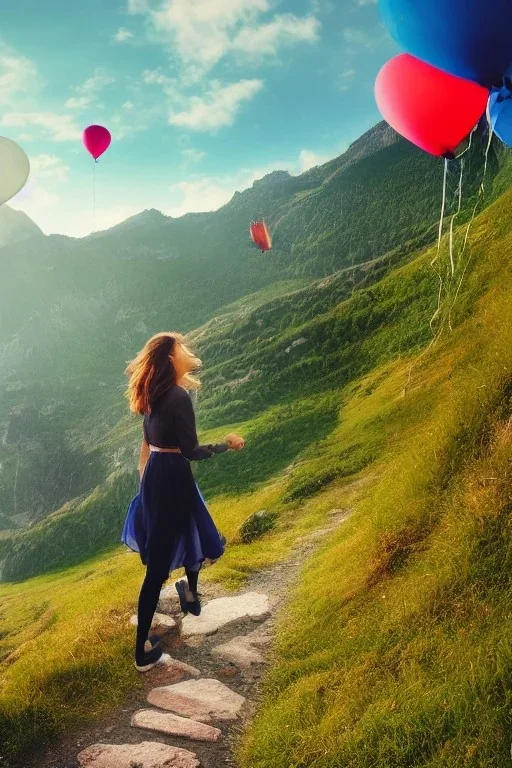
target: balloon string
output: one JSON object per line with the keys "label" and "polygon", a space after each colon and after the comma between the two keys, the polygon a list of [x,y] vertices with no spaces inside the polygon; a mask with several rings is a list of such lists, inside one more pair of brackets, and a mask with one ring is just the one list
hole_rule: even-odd
{"label": "balloon string", "polygon": [[441,211],[438,234],[437,252],[434,258],[431,263],[432,265],[438,260],[441,245],[443,225],[445,213],[446,205],[447,185],[447,181],[448,161],[446,158],[444,162],[443,185],[442,198]]}
{"label": "balloon string", "polygon": [[445,158],[444,165],[443,182],[442,201],[438,237],[437,252],[434,258],[431,262],[431,265],[436,273],[439,281],[438,301],[436,310],[430,321],[430,328],[432,329],[433,325],[441,310],[441,300],[443,288],[443,280],[440,271],[434,266],[438,260],[441,246],[443,224],[446,206],[447,184],[447,180],[448,160]]}
{"label": "balloon string", "polygon": [[[470,230],[474,221],[478,207],[485,190],[485,182],[488,165],[488,158],[494,133],[491,120],[489,102],[488,104],[486,114],[489,130],[489,136],[485,153],[484,167],[482,177],[482,181],[478,192],[477,199],[473,208],[472,215],[466,229],[460,260],[462,261],[465,253],[469,237]],[[452,313],[459,295],[464,279],[472,259],[472,255],[470,255],[457,286],[454,298],[449,310],[449,327],[451,331],[453,330],[451,321]]]}
{"label": "balloon string", "polygon": [[[490,116],[490,108],[488,103],[486,114],[490,132],[485,154],[485,159],[482,180],[470,220],[466,228],[463,245],[459,260],[462,261],[466,250],[470,232],[484,188],[484,184],[488,166],[488,157],[492,141],[493,131]],[[406,397],[413,371],[419,362],[436,344],[440,338],[443,330],[442,325],[428,345],[418,357],[411,363],[408,374],[408,378],[402,394]],[[472,253],[465,266],[461,277],[458,283],[454,299],[449,311],[448,322],[450,331],[453,331],[451,320],[451,314],[455,305],[467,271],[472,259]],[[439,270],[434,268],[439,280],[438,307],[430,322],[431,330],[435,320],[440,313],[443,284],[442,276]],[[442,211],[439,232],[442,233],[442,225],[445,205],[447,173],[447,162],[445,159],[445,168],[443,190],[443,198]],[[458,205],[457,216],[462,208],[462,192],[463,166],[461,166],[458,193]],[[471,133],[468,146],[457,159],[461,158],[471,148],[473,136],[476,132],[477,126]],[[432,267],[438,259],[437,255],[431,263]],[[438,242],[438,255],[440,248],[440,236]]]}
{"label": "balloon string", "polygon": [[489,132],[488,140],[485,153],[485,158],[483,174],[482,179],[481,189],[481,193],[486,192],[484,187],[488,165],[488,159],[494,133],[493,128],[490,111],[490,98],[487,103],[486,116],[488,124]]}
{"label": "balloon string", "polygon": [[454,257],[453,240],[454,225],[455,219],[460,215],[462,204],[462,187],[464,167],[464,160],[461,160],[460,173],[458,187],[458,207],[456,212],[452,215],[450,223],[449,240],[449,252],[451,272],[453,278],[455,271]]}
{"label": "balloon string", "polygon": [[93,227],[92,231],[95,232],[96,209],[96,159],[93,164]]}

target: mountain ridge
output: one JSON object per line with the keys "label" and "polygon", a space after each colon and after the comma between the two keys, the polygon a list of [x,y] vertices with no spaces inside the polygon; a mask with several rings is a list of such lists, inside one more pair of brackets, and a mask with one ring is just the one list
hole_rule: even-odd
{"label": "mountain ridge", "polygon": [[44,238],[45,236],[41,229],[26,213],[14,209],[6,205],[0,206],[0,248],[33,238]]}
{"label": "mountain ridge", "polygon": [[[329,314],[356,291],[362,291],[436,238],[443,167],[379,124],[338,157],[297,177],[277,172],[261,187],[253,185],[214,213],[189,214],[174,220],[151,208],[109,231],[76,240],[57,235],[18,242],[2,249],[3,279],[0,292],[0,429],[9,439],[0,446],[0,492],[6,501],[2,513],[17,526],[45,517],[60,506],[101,484],[113,469],[112,459],[100,445],[123,416],[124,367],[151,334],[169,327],[191,334],[229,307],[234,322],[214,324],[216,334],[204,333],[201,353],[207,362],[208,394],[200,408],[202,423],[211,427],[255,416],[265,399],[264,376],[276,376],[275,405],[291,396],[293,376],[304,374],[310,364],[300,359],[307,345],[294,347],[293,329],[302,322],[339,332],[354,334],[350,321],[333,321]],[[465,170],[465,202],[469,209],[480,186],[479,169],[483,168],[483,152],[476,141]],[[248,227],[256,212],[266,217],[273,235],[274,249],[263,256],[250,241]],[[331,373],[336,365],[349,376],[350,362],[331,357],[323,364]],[[504,174],[504,164],[491,152],[488,175]],[[241,382],[235,400],[224,381]],[[447,213],[455,206],[454,185],[448,190]],[[130,446],[122,449],[122,462],[129,462]],[[252,350],[246,358],[242,343],[246,338]],[[251,379],[245,382],[246,366],[251,369]],[[258,361],[259,351],[266,356],[263,366]],[[462,224],[467,210],[463,209],[458,218]]]}

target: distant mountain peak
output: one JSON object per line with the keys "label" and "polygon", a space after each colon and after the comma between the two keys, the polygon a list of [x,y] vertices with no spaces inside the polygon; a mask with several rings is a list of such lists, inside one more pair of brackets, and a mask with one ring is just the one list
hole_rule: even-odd
{"label": "distant mountain peak", "polygon": [[292,178],[289,172],[285,170],[276,170],[267,174],[260,179],[253,182],[253,188],[255,188],[281,182],[286,181]]}
{"label": "distant mountain peak", "polygon": [[44,233],[36,223],[23,211],[15,210],[5,205],[0,206],[0,247],[13,244],[37,236],[44,237]]}
{"label": "distant mountain peak", "polygon": [[157,222],[166,220],[170,218],[158,210],[154,208],[149,208],[151,209],[146,209],[139,213],[133,216],[128,218],[124,223],[130,222],[135,223],[144,223],[150,221]]}
{"label": "distant mountain peak", "polygon": [[93,238],[114,232],[120,232],[142,226],[153,225],[158,225],[172,219],[172,217],[166,215],[154,208],[146,209],[105,230],[92,233],[88,236]]}

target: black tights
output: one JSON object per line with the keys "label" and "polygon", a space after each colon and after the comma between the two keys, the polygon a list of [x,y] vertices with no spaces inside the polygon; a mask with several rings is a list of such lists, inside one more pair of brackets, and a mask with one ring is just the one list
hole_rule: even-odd
{"label": "black tights", "polygon": [[[138,623],[136,636],[135,659],[137,664],[141,666],[144,662],[145,646],[162,587],[169,575],[168,569],[148,564],[145,577],[140,592],[138,603]],[[199,571],[190,571],[186,569],[186,574],[188,582],[189,588],[195,595],[197,592],[197,587]]]}

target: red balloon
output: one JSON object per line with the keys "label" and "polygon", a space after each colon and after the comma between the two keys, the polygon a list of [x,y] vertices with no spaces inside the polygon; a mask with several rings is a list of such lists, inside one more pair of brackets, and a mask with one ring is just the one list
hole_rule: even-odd
{"label": "red balloon", "polygon": [[453,158],[457,148],[473,129],[486,109],[489,91],[478,84],[444,72],[408,54],[401,54],[389,61],[380,71],[375,86],[375,93],[378,106],[385,120],[399,133],[422,149],[436,156]]}
{"label": "red balloon", "polygon": [[265,224],[263,221],[252,221],[250,227],[250,233],[253,241],[262,252],[271,250],[272,244],[271,237]]}
{"label": "red balloon", "polygon": [[96,160],[104,153],[111,143],[111,134],[105,127],[98,125],[90,125],[84,130],[82,139],[85,147],[95,160]]}

